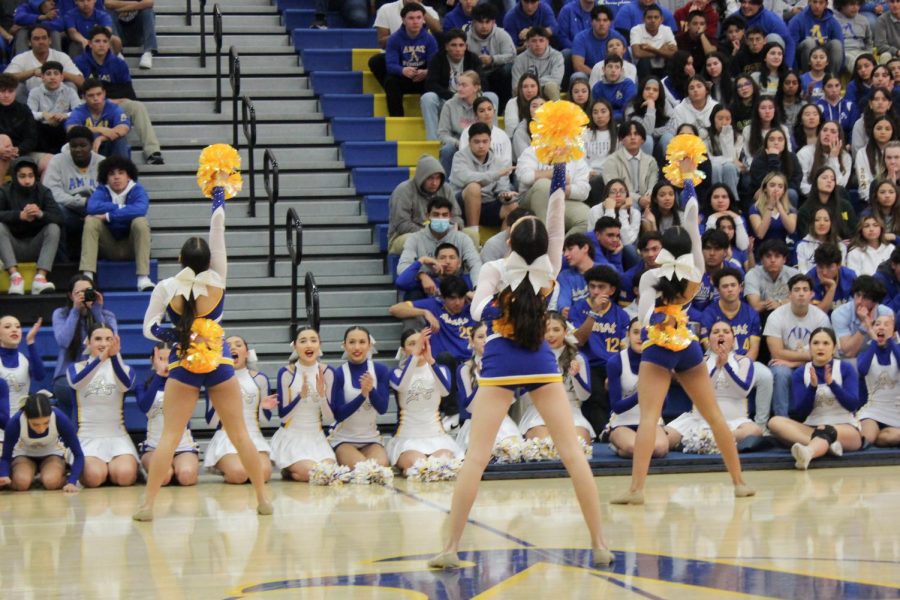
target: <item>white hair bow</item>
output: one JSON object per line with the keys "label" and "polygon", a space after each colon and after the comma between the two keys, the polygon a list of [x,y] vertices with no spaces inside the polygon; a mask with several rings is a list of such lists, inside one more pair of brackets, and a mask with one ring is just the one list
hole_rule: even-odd
{"label": "white hair bow", "polygon": [[550,286],[554,278],[554,270],[549,257],[545,254],[529,264],[517,253],[513,251],[508,256],[505,263],[505,282],[515,291],[524,280],[527,275],[535,293]]}
{"label": "white hair bow", "polygon": [[190,298],[191,292],[195,298],[208,295],[207,286],[211,286],[224,288],[224,283],[218,273],[212,270],[207,270],[197,274],[190,267],[186,267],[173,277],[174,285],[174,295],[182,295],[186,300]]}
{"label": "white hair bow", "polygon": [[246,361],[248,368],[256,370],[259,359],[255,349],[249,349],[247,354]]}
{"label": "white hair bow", "polygon": [[659,267],[661,276],[670,278],[674,275],[680,279],[684,279],[694,282],[700,282],[701,276],[695,264],[691,253],[684,254],[676,258],[668,251],[664,249],[660,251],[656,261]]}

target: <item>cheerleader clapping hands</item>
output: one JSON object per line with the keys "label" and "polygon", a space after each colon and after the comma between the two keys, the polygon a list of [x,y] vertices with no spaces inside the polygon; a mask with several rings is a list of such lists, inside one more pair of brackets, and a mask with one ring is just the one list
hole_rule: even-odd
{"label": "cheerleader clapping hands", "polygon": [[320,463],[335,463],[336,457],[323,432],[322,423],[330,424],[334,419],[328,403],[334,378],[333,371],[318,361],[321,351],[321,345],[318,332],[311,328],[302,328],[297,334],[293,346],[297,358],[279,371],[277,385],[278,410],[282,425],[272,438],[272,459],[284,479],[304,482],[309,481],[311,471]]}
{"label": "cheerleader clapping hands", "polygon": [[881,316],[875,320],[872,327],[874,339],[858,357],[858,366],[860,375],[865,377],[869,400],[856,416],[860,419],[863,435],[867,441],[877,446],[900,446],[900,366],[900,347],[895,332],[895,316]]}
{"label": "cheerleader clapping hands", "polygon": [[431,351],[430,327],[421,331],[407,330],[401,338],[403,357],[400,366],[391,377],[391,387],[396,391],[400,424],[396,434],[391,440],[387,448],[391,464],[396,465],[404,474],[419,460],[430,456],[441,457],[461,457],[463,453],[455,441],[443,431],[439,410],[441,397],[447,395],[451,387],[449,369],[436,363]]}

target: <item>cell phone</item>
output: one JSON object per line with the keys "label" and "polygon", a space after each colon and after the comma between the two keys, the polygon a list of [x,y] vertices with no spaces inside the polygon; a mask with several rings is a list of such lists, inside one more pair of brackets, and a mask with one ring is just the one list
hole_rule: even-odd
{"label": "cell phone", "polygon": [[84,291],[84,302],[92,302],[96,300],[97,294],[93,288],[89,288]]}

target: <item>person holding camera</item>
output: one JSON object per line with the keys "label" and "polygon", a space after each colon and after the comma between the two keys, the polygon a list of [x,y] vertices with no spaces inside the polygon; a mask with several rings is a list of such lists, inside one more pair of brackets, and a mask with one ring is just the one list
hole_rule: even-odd
{"label": "person holding camera", "polygon": [[94,285],[92,280],[84,275],[74,275],[69,283],[66,306],[55,309],[52,316],[53,332],[59,351],[53,378],[53,391],[57,401],[57,407],[69,418],[74,418],[74,393],[66,379],[66,372],[69,366],[81,359],[84,353],[84,340],[95,323],[103,323],[117,334],[117,320],[114,314],[103,307],[103,295]]}

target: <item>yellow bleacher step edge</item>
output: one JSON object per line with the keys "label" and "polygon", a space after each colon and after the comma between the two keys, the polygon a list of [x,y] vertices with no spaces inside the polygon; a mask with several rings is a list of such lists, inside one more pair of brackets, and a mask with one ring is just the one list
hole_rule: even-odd
{"label": "yellow bleacher step edge", "polygon": [[414,167],[417,163],[418,159],[424,154],[428,154],[436,158],[439,158],[440,142],[436,141],[401,141],[397,143],[397,162],[398,166],[403,166]]}
{"label": "yellow bleacher step edge", "polygon": [[425,135],[424,120],[420,117],[385,117],[385,141],[425,141]]}
{"label": "yellow bleacher step edge", "polygon": [[352,49],[352,70],[356,71],[369,72],[368,62],[371,57],[382,52],[379,48],[358,48],[356,49]]}
{"label": "yellow bleacher step edge", "polygon": [[[404,110],[405,116],[412,117],[421,117],[420,100],[420,96],[408,94],[404,96]],[[385,93],[375,93],[373,96],[373,115],[377,117],[384,117],[388,116],[386,97]]]}
{"label": "yellow bleacher step edge", "polygon": [[[19,263],[17,266],[18,270],[23,276],[25,283],[25,289],[26,293],[30,293],[32,281],[36,273],[36,263]],[[0,293],[4,294],[8,292],[10,283],[8,273],[4,268],[0,272]]]}

